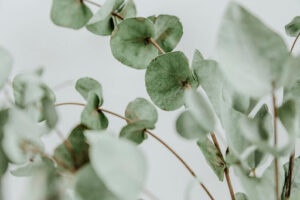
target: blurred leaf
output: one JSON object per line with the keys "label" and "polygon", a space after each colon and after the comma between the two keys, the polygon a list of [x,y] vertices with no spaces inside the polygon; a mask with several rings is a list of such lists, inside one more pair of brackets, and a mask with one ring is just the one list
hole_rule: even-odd
{"label": "blurred leaf", "polygon": [[243,193],[237,192],[239,193],[235,193],[235,196],[236,200],[248,200],[248,197]]}
{"label": "blurred leaf", "polygon": [[84,166],[76,175],[75,180],[75,184],[74,188],[76,195],[80,197],[80,199],[85,200],[97,200],[95,199],[102,200],[116,200],[120,199],[116,197],[113,193],[109,191],[105,184],[97,175],[89,163],[88,165]]}
{"label": "blurred leaf", "polygon": [[176,129],[179,134],[184,138],[189,139],[197,139],[203,137],[204,137],[209,133],[205,131],[201,125],[202,124],[198,122],[192,114],[190,110],[187,110],[180,114],[181,115],[177,118],[176,125]]}
{"label": "blurred leaf", "polygon": [[90,144],[90,154],[91,164],[96,173],[105,184],[107,188],[118,198],[122,199],[127,200],[137,199],[145,183],[146,173],[147,169],[145,159],[143,155],[136,147],[133,143],[123,140],[119,140],[112,137],[107,134],[100,134],[97,132],[87,132],[86,135],[88,140]]}
{"label": "blurred leaf", "polygon": [[[218,38],[216,49],[218,59],[220,62],[222,70],[230,82],[241,92],[257,98],[262,96],[271,92],[272,86],[272,81],[277,81],[281,75],[281,71],[285,66],[285,62],[289,55],[289,52],[282,38],[266,26],[257,18],[247,11],[247,10],[235,3],[230,3],[223,18]],[[281,87],[277,83],[275,87]]]}
{"label": "blurred leaf", "polygon": [[299,112],[295,101],[291,100],[284,102],[278,109],[278,116],[283,125],[289,134],[295,135],[298,134],[299,130],[299,118],[298,114]]}
{"label": "blurred leaf", "polygon": [[150,121],[144,120],[142,120],[131,123],[130,123],[121,129],[120,136],[121,138],[125,138],[137,144],[141,144],[147,137],[146,133],[144,132],[146,128],[147,129],[153,129],[155,128],[153,123]]}
{"label": "blurred leaf", "polygon": [[0,69],[1,73],[0,74],[0,90],[3,87],[8,78],[9,74],[11,70],[13,61],[12,62],[12,57],[8,51],[1,47],[0,48]]}
{"label": "blurred leaf", "polygon": [[[240,181],[242,185],[245,190],[249,200],[258,200],[275,199],[275,190],[274,192],[275,187],[274,166],[273,162],[272,165],[267,168],[263,174],[261,178],[251,177],[243,173],[240,169],[236,167],[235,169],[235,173],[240,180]],[[284,172],[283,167],[279,167],[279,188],[280,190],[279,192],[280,194],[283,187],[284,179]]]}
{"label": "blurred leaf", "polygon": [[191,89],[185,91],[185,100],[186,106],[190,108],[191,113],[195,118],[195,119],[205,132],[210,133],[212,133],[215,129],[217,122],[213,109],[209,102],[210,101],[199,92],[198,92]]}
{"label": "blurred leaf", "polygon": [[160,15],[154,20],[155,36],[153,38],[162,49],[167,52],[170,52],[176,47],[180,40],[183,34],[183,29],[182,25],[180,21],[176,16],[166,15]]}
{"label": "blurred leaf", "polygon": [[88,30],[95,34],[100,35],[106,36],[111,34],[114,28],[114,26],[112,18],[112,12],[119,8],[119,7],[124,1],[125,0],[120,1],[112,0],[106,0],[105,2],[99,10],[90,20],[87,26],[86,26]]}
{"label": "blurred leaf", "polygon": [[89,146],[86,141],[86,139],[84,135],[84,131],[88,128],[83,125],[78,125],[73,129],[68,138],[67,141],[65,141],[55,149],[54,156],[62,162],[64,163],[64,165],[71,169],[74,168],[74,169],[78,169],[82,167],[84,165],[89,162],[89,158],[88,154]]}
{"label": "blurred leaf", "polygon": [[184,103],[184,92],[186,88],[190,86],[190,87],[194,88],[197,84],[195,80],[192,75],[189,65],[188,60],[185,55],[181,52],[178,51],[169,53],[159,56],[153,60],[150,64],[147,69],[145,78],[147,91],[153,102],[160,108],[164,110],[169,111],[175,110],[181,107]]}
{"label": "blurred leaf", "polygon": [[300,16],[295,16],[297,17],[294,17],[292,21],[288,24],[285,27],[285,28],[287,35],[291,36],[292,37],[296,37],[300,32]]}
{"label": "blurred leaf", "polygon": [[95,130],[102,130],[107,128],[109,123],[108,120],[102,111],[98,109],[100,104],[99,99],[96,93],[89,93],[89,98],[88,96],[87,104],[84,109],[81,115],[81,123],[85,125],[90,129]]}
{"label": "blurred leaf", "polygon": [[158,114],[156,109],[150,102],[143,98],[137,98],[133,101],[132,101],[127,105],[125,113],[125,117],[133,121],[134,122],[142,120],[146,120],[153,123],[154,124],[156,123],[158,118]]}
{"label": "blurred leaf", "polygon": [[75,88],[87,102],[88,100],[90,92],[91,93],[95,93],[97,96],[99,100],[99,105],[97,106],[101,106],[103,104],[103,100],[102,87],[100,83],[94,79],[86,77],[85,78],[81,78],[78,80],[77,80]]}
{"label": "blurred leaf", "polygon": [[198,140],[197,144],[201,150],[207,162],[219,179],[221,181],[223,181],[224,177],[224,171],[226,167],[226,164],[223,158],[222,159],[222,154],[221,154],[213,143],[207,138],[203,138]]}
{"label": "blurred leaf", "polygon": [[123,20],[115,29],[112,34],[110,44],[113,55],[117,60],[126,65],[138,69],[145,69],[154,58],[158,55],[158,50],[147,40],[155,35],[155,31],[153,23],[149,20],[145,18],[139,18],[131,18]]}
{"label": "blurred leaf", "polygon": [[89,20],[92,16],[92,13],[90,9],[80,0],[53,0],[51,11],[51,18],[54,24],[64,27],[75,29],[79,29],[86,25]]}

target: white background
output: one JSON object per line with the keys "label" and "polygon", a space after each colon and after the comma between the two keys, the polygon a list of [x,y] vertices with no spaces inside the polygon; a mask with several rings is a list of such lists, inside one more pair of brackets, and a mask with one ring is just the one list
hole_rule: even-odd
{"label": "white background", "polygon": [[[76,31],[55,26],[50,20],[51,0],[0,0],[0,44],[9,50],[14,55],[14,64],[13,75],[41,66],[45,67],[45,79],[48,84],[53,87],[67,80],[73,80],[71,86],[57,90],[57,102],[71,101],[83,102],[82,98],[77,94],[73,87],[75,80],[80,77],[89,76],[98,80],[102,85],[104,89],[105,100],[104,107],[118,113],[123,114],[128,102],[138,97],[149,98],[145,90],[144,77],[145,70],[138,71],[125,66],[114,59],[111,53],[109,43],[109,37],[96,36],[84,29]],[[194,49],[198,49],[207,57],[213,56],[216,35],[221,18],[228,1],[224,0],[136,0],[138,15],[146,17],[155,14],[172,14],[180,18],[184,28],[184,35],[177,49],[183,51],[191,60]],[[156,141],[150,138],[141,146],[148,159],[149,169],[147,188],[162,200],[186,200],[186,189],[192,181],[192,177],[176,158]],[[216,177],[206,163],[200,151],[195,144],[195,141],[187,141],[180,138],[176,133],[174,126],[174,122],[180,111],[166,112],[159,110],[159,120],[155,133],[162,138],[176,150],[193,168],[217,199],[230,199],[226,183],[219,183]],[[293,40],[285,35],[284,26],[295,16],[300,14],[300,2],[296,0],[240,0],[243,4],[276,31],[283,35],[289,47]],[[58,128],[66,135],[79,121],[81,107],[65,107],[59,109],[61,121]],[[5,181],[5,188],[6,200],[24,200],[25,180],[7,175]],[[117,133],[125,123],[119,119],[109,116],[110,122],[109,128]],[[209,199],[199,186],[195,184],[191,199]],[[55,135],[49,138],[49,149],[53,148],[60,141]],[[241,190],[235,178],[233,184],[236,191]],[[100,0],[95,2],[104,3]]]}

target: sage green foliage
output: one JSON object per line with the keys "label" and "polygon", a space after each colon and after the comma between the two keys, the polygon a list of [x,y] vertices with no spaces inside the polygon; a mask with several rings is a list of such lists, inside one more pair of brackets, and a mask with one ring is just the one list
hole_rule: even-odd
{"label": "sage green foliage", "polygon": [[84,135],[84,130],[88,130],[86,126],[82,125],[77,125],[71,132],[66,141],[65,141],[61,144],[55,149],[54,156],[62,162],[64,163],[64,166],[66,166],[70,168],[79,169],[84,165],[89,162],[89,158],[88,154],[89,146]]}
{"label": "sage green foliage", "polygon": [[298,108],[295,101],[291,100],[288,101],[287,101],[279,108],[278,109],[278,116],[281,121],[283,125],[286,129],[289,134],[294,135],[298,134],[299,130],[299,113]]}
{"label": "sage green foliage", "polygon": [[87,103],[81,115],[81,123],[85,125],[89,128],[95,130],[102,130],[107,128],[109,123],[108,120],[104,114],[99,108],[103,103],[102,87],[100,83],[97,81],[91,78],[80,78],[76,83],[76,89],[82,96],[87,102]]}
{"label": "sage green foliage", "polygon": [[243,193],[236,193],[235,196],[236,200],[248,200],[248,197]]}
{"label": "sage green foliage", "polygon": [[203,137],[204,137],[209,133],[205,131],[201,125],[202,124],[198,122],[193,115],[190,110],[185,110],[187,111],[182,112],[178,118],[177,117],[176,125],[176,129],[179,134],[184,138],[189,139],[197,139]]}
{"label": "sage green foliage", "polygon": [[111,34],[114,28],[114,25],[112,17],[112,12],[113,12],[119,8],[124,1],[125,0],[107,0],[95,15],[91,18],[86,27],[87,27],[88,30],[95,34],[100,35],[106,36]]}
{"label": "sage green foliage", "polygon": [[142,120],[146,120],[154,124],[157,122],[158,118],[158,114],[156,109],[150,102],[143,98],[136,98],[136,99],[130,102],[127,106],[125,112],[125,117],[129,119],[134,122]]}
{"label": "sage green foliage", "polygon": [[116,200],[118,199],[113,193],[109,191],[104,182],[99,178],[90,164],[88,164],[81,168],[79,172],[77,172],[75,179],[75,184],[74,189],[77,197],[78,195],[80,200],[93,200],[97,199],[110,200]]}
{"label": "sage green foliage", "polygon": [[109,132],[86,132],[87,139],[90,144],[90,158],[91,164],[97,175],[102,179],[106,186],[116,197],[121,199],[128,200],[137,199],[142,189],[143,185],[145,181],[147,169],[144,156],[139,150],[137,150],[134,144],[128,141],[123,140],[119,140],[109,135]]}
{"label": "sage green foliage", "polygon": [[152,122],[150,121],[145,120],[142,120],[131,123],[130,123],[121,129],[120,136],[121,138],[125,138],[138,144],[141,144],[147,137],[146,132],[145,134],[145,129],[154,129],[154,126]]}
{"label": "sage green foliage", "polygon": [[4,85],[8,77],[12,67],[12,58],[9,52],[5,49],[1,47],[0,48],[0,71],[1,69],[0,78],[0,87],[1,89]]}
{"label": "sage green foliage", "polygon": [[189,66],[188,60],[182,52],[177,51],[158,56],[151,62],[147,69],[145,77],[146,87],[148,93],[153,102],[160,108],[164,110],[169,111],[175,110],[181,107],[184,103],[184,92],[187,88],[189,84],[192,88],[196,87],[197,83],[193,76]]}
{"label": "sage green foliage", "polygon": [[176,16],[166,15],[159,15],[158,17],[154,17],[153,24],[154,22],[155,33],[155,37],[153,38],[162,49],[167,52],[170,52],[176,47],[180,40],[183,34],[183,29],[182,25],[180,21]]}
{"label": "sage green foliage", "polygon": [[300,32],[300,16],[295,16],[297,17],[294,17],[292,21],[288,24],[285,27],[285,28],[287,35],[291,36],[292,37],[296,37]]}
{"label": "sage green foliage", "polygon": [[[272,81],[277,81],[285,67],[285,63],[289,56],[289,53],[285,44],[281,37],[266,26],[258,19],[241,6],[235,3],[230,3],[224,16],[220,27],[216,49],[217,57],[223,72],[233,85],[240,91],[253,97],[257,98],[271,92],[272,88]],[[282,85],[276,84],[276,88]]]}
{"label": "sage green foliage", "polygon": [[148,19],[139,17],[137,18],[132,18],[126,19],[119,24],[118,24],[112,34],[110,43],[113,56],[122,63],[128,66],[138,69],[144,69],[148,66],[152,59],[154,59],[158,54],[158,50],[147,40],[155,36],[155,29],[153,23]]}
{"label": "sage green foliage", "polygon": [[224,171],[226,167],[226,164],[223,158],[222,159],[222,155],[216,147],[208,138],[206,138],[198,140],[197,144],[201,150],[206,160],[210,166],[213,170],[215,174],[216,174],[220,181],[223,181],[224,177]]}
{"label": "sage green foliage", "polygon": [[[124,18],[129,18],[136,17],[137,13],[136,7],[134,1],[135,0],[127,0],[127,2],[118,9],[118,13]],[[117,18],[119,17],[114,16],[114,18],[116,23],[120,23],[121,19]]]}
{"label": "sage green foliage", "polygon": [[75,29],[79,29],[85,26],[93,15],[90,9],[84,4],[82,0],[53,0],[52,4],[51,13],[51,18],[54,24],[64,27],[69,28]]}

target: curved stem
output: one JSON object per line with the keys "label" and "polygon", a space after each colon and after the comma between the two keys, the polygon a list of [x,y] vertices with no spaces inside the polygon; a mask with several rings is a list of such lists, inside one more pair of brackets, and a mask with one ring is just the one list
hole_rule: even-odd
{"label": "curved stem", "polygon": [[[163,54],[165,54],[166,53],[152,38],[149,38],[148,41]],[[111,15],[115,16],[121,20],[122,20],[126,19],[118,13],[116,12],[111,12]],[[93,5],[98,6],[96,7],[101,7],[101,5],[92,1],[88,0],[82,0]]]}
{"label": "curved stem", "polygon": [[300,32],[295,39],[290,50],[290,53],[292,53],[295,46],[300,36]]}
{"label": "curved stem", "polygon": [[[151,136],[164,146],[180,161],[190,173],[193,177],[197,178],[197,176],[195,173],[188,164],[184,161],[182,157],[181,157],[165,142],[160,138],[150,131],[146,129],[145,132],[149,135]],[[129,119],[114,112],[99,107],[98,110],[113,115],[126,121],[130,123],[133,121]],[[64,102],[66,103],[62,103],[56,104],[56,106],[71,105],[84,106],[86,105],[82,103],[70,102]],[[204,184],[200,182],[201,187],[202,187],[210,198],[212,200],[214,200],[213,196],[211,194],[207,188]]]}
{"label": "curved stem", "polygon": [[[231,197],[232,200],[235,200],[235,196],[232,184],[231,179],[229,175],[229,170],[227,166],[224,170],[225,175],[228,187]],[[213,132],[211,135],[212,140],[220,154],[223,161],[225,161],[225,160],[222,153],[221,149],[215,134]]]}

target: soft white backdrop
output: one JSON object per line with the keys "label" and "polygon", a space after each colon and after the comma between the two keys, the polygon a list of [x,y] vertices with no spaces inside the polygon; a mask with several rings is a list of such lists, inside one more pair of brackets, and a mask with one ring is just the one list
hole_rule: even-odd
{"label": "soft white backdrop", "polygon": [[[13,75],[41,66],[45,67],[45,79],[48,84],[53,87],[67,80],[73,80],[72,86],[57,90],[57,102],[72,101],[83,102],[82,98],[77,94],[73,87],[75,80],[80,77],[89,76],[99,80],[104,88],[105,108],[123,114],[127,103],[137,97],[149,98],[145,90],[144,77],[145,70],[140,71],[132,69],[123,65],[114,59],[111,53],[109,43],[109,37],[96,36],[84,29],[76,31],[55,26],[50,20],[49,14],[51,6],[51,0],[0,0],[0,44],[9,50],[14,55],[14,64]],[[184,30],[183,38],[176,49],[183,51],[191,60],[194,49],[198,49],[207,57],[213,56],[214,45],[219,24],[228,0],[136,0],[138,15],[146,17],[155,14],[170,14],[178,16],[183,24]],[[186,189],[192,180],[189,173],[175,158],[171,153],[150,137],[141,147],[148,159],[149,169],[147,188],[162,200],[186,200]],[[170,144],[193,168],[217,199],[229,199],[226,183],[219,183],[216,177],[206,163],[200,151],[194,142],[186,141],[177,136],[173,123],[181,110],[173,112],[159,111],[159,121],[154,132]],[[292,39],[285,36],[284,27],[293,17],[300,14],[300,2],[296,0],[240,0],[240,2],[257,15],[272,28],[283,35],[288,45],[291,45]],[[65,107],[59,109],[61,121],[58,127],[66,135],[79,121],[81,107]],[[5,193],[8,200],[23,200],[26,183],[26,179],[17,179],[8,174],[5,180]],[[117,133],[125,123],[119,119],[109,116],[110,122],[109,128]],[[204,191],[196,184],[192,191],[191,199],[208,199]],[[61,141],[55,136],[45,138],[51,142],[48,149],[49,151]],[[233,183],[236,191],[240,189],[238,183],[234,178]],[[103,0],[95,0],[95,1],[103,4]]]}

